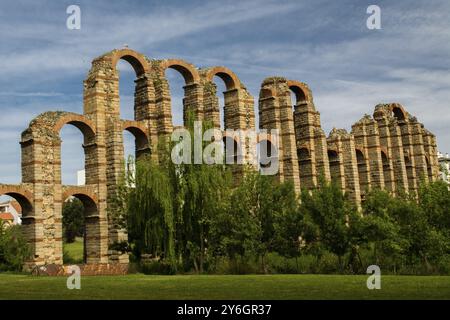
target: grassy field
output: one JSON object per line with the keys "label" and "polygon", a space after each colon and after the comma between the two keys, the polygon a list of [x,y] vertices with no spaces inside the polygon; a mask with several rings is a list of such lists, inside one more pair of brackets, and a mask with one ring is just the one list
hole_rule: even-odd
{"label": "grassy field", "polygon": [[247,275],[241,276],[219,275],[203,275],[152,276],[142,275],[81,277],[81,290],[67,290],[65,277],[34,277],[26,275],[0,274],[0,299],[390,299],[450,299],[450,277],[388,276],[382,276],[381,290],[368,290],[366,286],[367,276],[313,275]]}
{"label": "grassy field", "polygon": [[75,263],[73,264],[82,263],[83,261],[83,238],[77,237],[73,243],[65,243],[63,244],[64,256],[64,262],[67,263]]}

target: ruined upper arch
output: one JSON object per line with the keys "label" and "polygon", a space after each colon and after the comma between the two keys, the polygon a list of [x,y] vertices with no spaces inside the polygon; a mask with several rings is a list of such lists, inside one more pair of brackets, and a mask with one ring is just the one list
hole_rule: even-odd
{"label": "ruined upper arch", "polygon": [[225,67],[219,66],[215,67],[213,67],[206,70],[205,77],[207,81],[212,82],[213,82],[214,75],[215,76],[217,76],[223,80],[225,84],[227,90],[239,89],[241,87],[241,83],[239,79],[236,74],[229,69]]}
{"label": "ruined upper arch", "polygon": [[401,104],[392,104],[391,106],[390,104],[390,109],[394,116],[398,120],[403,121],[407,119],[407,113]]}
{"label": "ruined upper arch", "polygon": [[270,87],[265,87],[267,88],[261,88],[259,96],[259,99],[265,99],[272,98],[276,97],[276,92],[274,88]]}
{"label": "ruined upper arch", "polygon": [[127,48],[125,49],[117,49],[112,51],[103,57],[109,57],[111,61],[111,67],[115,69],[119,60],[123,60],[128,62],[133,68],[135,72],[137,77],[138,77],[150,71],[150,66],[145,56],[138,52]]}
{"label": "ruined upper arch", "polygon": [[54,112],[47,112],[43,113],[30,122],[29,129],[35,138],[43,138],[46,134],[50,137],[58,137],[61,129],[64,125],[69,124],[78,128],[83,135],[86,143],[91,142],[95,139],[96,131],[94,123],[83,115],[69,112],[56,111]]}
{"label": "ruined upper arch", "polygon": [[375,119],[379,119],[384,117],[386,118],[393,117],[400,121],[403,121],[408,120],[409,115],[408,113],[403,106],[399,103],[390,103],[388,104],[378,104],[375,108],[374,113],[373,115]]}
{"label": "ruined upper arch", "polygon": [[130,133],[134,136],[135,140],[135,156],[137,160],[142,156],[146,155],[150,155],[151,151],[149,140],[147,133],[147,129],[141,122],[135,121],[124,120],[122,123],[122,129]]}
{"label": "ruined upper arch", "polygon": [[165,60],[162,60],[160,66],[163,73],[164,73],[166,69],[172,69],[178,71],[183,77],[185,81],[186,85],[188,85],[200,82],[200,76],[198,70],[191,64],[183,60],[179,59],[169,59]]}
{"label": "ruined upper arch", "polygon": [[295,94],[296,100],[296,105],[309,103],[312,102],[312,95],[311,91],[306,84],[295,80],[289,80],[288,79],[287,84],[290,90]]}

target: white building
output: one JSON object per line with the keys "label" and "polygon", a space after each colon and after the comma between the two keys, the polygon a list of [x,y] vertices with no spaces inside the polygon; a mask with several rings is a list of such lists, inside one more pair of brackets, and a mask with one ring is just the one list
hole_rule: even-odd
{"label": "white building", "polygon": [[438,152],[438,159],[440,167],[441,178],[445,181],[450,185],[450,157],[448,153],[445,154]]}
{"label": "white building", "polygon": [[8,201],[1,202],[0,205],[0,220],[9,225],[14,225],[21,224],[22,210],[20,205],[17,201],[13,200],[6,200]]}
{"label": "white building", "polygon": [[84,186],[86,181],[85,176],[85,170],[80,170],[78,171],[77,172],[77,186]]}

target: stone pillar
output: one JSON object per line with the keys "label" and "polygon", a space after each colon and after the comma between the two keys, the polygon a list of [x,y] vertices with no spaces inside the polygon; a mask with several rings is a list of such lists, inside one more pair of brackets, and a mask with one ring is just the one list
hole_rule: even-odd
{"label": "stone pillar", "polygon": [[334,127],[327,139],[328,152],[329,166],[331,181],[339,186],[342,191],[345,191],[345,177],[343,161],[344,161],[342,153],[342,145],[339,132]]}
{"label": "stone pillar", "polygon": [[394,179],[393,156],[392,147],[392,143],[389,128],[389,122],[386,116],[382,112],[378,112],[375,108],[374,117],[377,122],[380,142],[380,146],[382,154],[383,173],[385,186],[386,190],[395,194],[396,184]]}
{"label": "stone pillar", "polygon": [[217,95],[217,85],[212,82],[207,81],[203,83],[203,92],[204,114],[204,120],[211,123],[214,128],[220,128],[220,122],[219,99]]}
{"label": "stone pillar", "polygon": [[361,204],[361,196],[358,172],[354,137],[343,129],[333,129],[330,134],[329,138],[327,139],[329,151],[337,153],[337,158],[333,157],[329,157],[330,165],[330,170],[333,181],[336,181],[341,188],[348,196],[350,200],[358,206]]}
{"label": "stone pillar", "polygon": [[363,177],[363,180],[367,180],[367,185],[363,186],[370,190],[373,188],[384,189],[385,185],[381,152],[380,137],[377,122],[367,115],[351,127],[354,135],[357,146],[362,149],[368,170],[369,177]]}
{"label": "stone pillar", "polygon": [[48,248],[48,234],[44,228],[44,222],[48,215],[44,208],[43,167],[43,157],[44,141],[39,140],[33,135],[33,131],[29,128],[22,133],[21,143],[22,161],[22,182],[28,184],[34,196],[32,204],[34,211],[22,219],[22,223],[25,235],[31,247],[32,259],[27,263],[31,266],[36,265],[43,265],[49,255]]}
{"label": "stone pillar", "polygon": [[299,164],[300,181],[303,187],[309,189],[316,188],[318,181],[318,175],[316,155],[316,145],[315,141],[316,135],[316,124],[315,126],[316,112],[313,102],[297,103],[294,108],[294,119],[297,149]]}
{"label": "stone pillar", "polygon": [[432,133],[425,128],[423,131],[423,138],[425,151],[428,161],[427,165],[428,179],[431,182],[438,180],[440,170],[439,165],[437,154],[437,150],[436,139]]}
{"label": "stone pillar", "polygon": [[291,98],[290,97],[290,92],[286,79],[276,77],[265,79],[262,84],[260,94],[259,104],[260,124],[260,129],[277,129],[279,132],[279,146],[278,150],[279,164],[279,177],[280,181],[289,180],[293,180],[296,191],[300,192],[300,178],[298,165],[297,150]]}
{"label": "stone pillar", "polygon": [[407,170],[405,161],[405,157],[400,127],[398,125],[396,119],[391,119],[389,126],[391,141],[391,149],[393,168],[395,176],[395,181],[397,194],[400,191],[409,192],[409,186]]}
{"label": "stone pillar", "polygon": [[203,121],[204,117],[203,102],[203,87],[198,83],[191,84],[187,84],[184,88],[185,95],[183,101],[183,106],[184,122],[186,123],[188,115],[191,113],[194,117],[194,120],[199,121]]}
{"label": "stone pillar", "polygon": [[416,194],[418,186],[418,181],[415,168],[415,163],[412,128],[409,124],[406,120],[399,120],[399,124],[402,142],[403,144],[405,163],[408,180],[409,192],[415,194]]}
{"label": "stone pillar", "polygon": [[427,161],[425,151],[425,147],[423,137],[424,132],[423,131],[423,125],[417,121],[416,117],[411,117],[409,120],[411,128],[413,145],[412,146],[417,181],[418,187],[422,183],[428,182]]}

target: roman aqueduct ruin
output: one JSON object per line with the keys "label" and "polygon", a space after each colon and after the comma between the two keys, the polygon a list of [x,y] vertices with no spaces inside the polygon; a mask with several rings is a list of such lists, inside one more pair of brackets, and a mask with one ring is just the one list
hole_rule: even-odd
{"label": "roman aqueduct ruin", "polygon": [[[21,204],[23,212],[23,230],[33,249],[33,257],[29,265],[63,264],[62,207],[65,200],[73,195],[84,203],[86,228],[85,251],[87,265],[128,265],[128,255],[109,249],[111,244],[126,239],[126,232],[117,228],[108,215],[108,206],[115,194],[120,177],[124,169],[123,130],[128,131],[134,135],[136,143],[136,158],[151,154],[160,137],[171,133],[173,129],[170,92],[165,70],[170,68],[179,72],[185,80],[183,105],[184,116],[191,111],[198,120],[207,120],[220,127],[219,103],[213,78],[217,76],[224,81],[226,88],[224,95],[224,129],[255,129],[254,99],[234,73],[225,67],[198,69],[184,60],[152,60],[137,52],[127,48],[109,52],[95,59],[84,83],[83,115],[69,112],[47,112],[36,117],[22,134],[21,142],[22,158],[22,183],[18,185],[0,184],[0,195],[10,195]],[[394,194],[400,190],[415,192],[421,180],[434,181],[439,176],[435,136],[427,130],[398,103],[377,105],[372,116],[366,115],[353,125],[351,132],[341,129],[333,129],[328,138],[321,127],[320,116],[315,107],[311,90],[304,83],[279,77],[270,77],[262,82],[259,98],[259,129],[279,129],[279,180],[292,179],[297,190],[316,187],[320,173],[328,180],[335,180],[355,203],[361,203],[367,191],[373,188],[387,189]],[[86,186],[61,185],[61,140],[59,134],[62,127],[68,124],[78,127],[84,137]],[[119,77],[116,65],[120,59],[127,61],[136,73],[135,87],[134,120],[120,120]],[[291,92],[295,93],[296,101],[291,101]]]}

